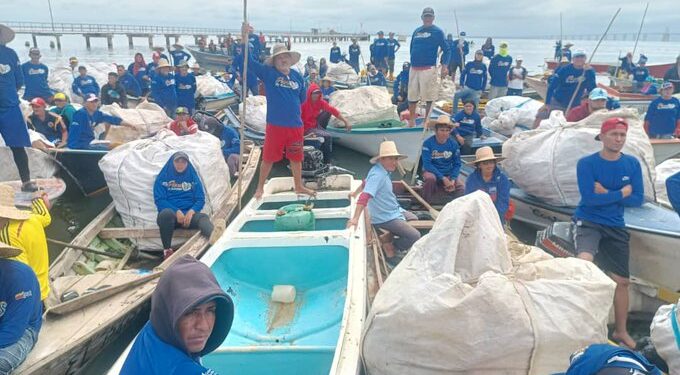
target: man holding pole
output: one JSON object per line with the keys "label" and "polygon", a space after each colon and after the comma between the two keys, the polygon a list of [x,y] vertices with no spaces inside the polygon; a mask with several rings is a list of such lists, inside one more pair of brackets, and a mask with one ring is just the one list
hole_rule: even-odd
{"label": "man holding pole", "polygon": [[410,46],[410,54],[411,66],[409,76],[408,101],[409,99],[409,127],[415,126],[415,112],[418,101],[421,100],[426,102],[426,113],[429,113],[432,102],[436,99],[438,93],[437,82],[437,73],[436,68],[438,51],[441,48],[444,59],[442,62],[441,72],[442,76],[448,74],[448,64],[451,56],[449,49],[449,45],[446,41],[444,32],[438,27],[433,24],[435,16],[434,11],[431,7],[425,7],[421,15],[423,25],[417,28],[413,33]]}

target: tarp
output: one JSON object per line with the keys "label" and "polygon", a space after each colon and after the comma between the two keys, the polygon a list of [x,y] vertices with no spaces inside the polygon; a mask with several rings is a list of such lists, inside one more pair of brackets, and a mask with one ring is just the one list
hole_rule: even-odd
{"label": "tarp", "polygon": [[135,109],[126,109],[122,108],[116,103],[109,105],[104,105],[99,109],[103,112],[121,118],[126,122],[133,125],[135,129],[119,126],[111,126],[107,135],[106,139],[114,143],[123,143],[147,137],[157,133],[160,129],[164,128],[172,121],[161,107],[154,103],[143,101]]}
{"label": "tarp", "polygon": [[658,354],[666,361],[669,370],[669,374],[680,374],[680,311],[678,308],[679,300],[678,304],[672,304],[661,306],[657,311],[652,321],[650,328],[651,339]]}
{"label": "tarp", "polygon": [[[371,86],[363,86],[349,90],[340,90],[335,92],[330,98],[330,104],[338,109],[346,120],[351,124],[361,124],[375,121],[392,120],[398,120],[399,118],[396,110],[396,106],[392,104],[390,95],[385,87]],[[333,116],[330,121],[330,125],[342,128],[345,124]]]}
{"label": "tarp", "polygon": [[335,64],[328,64],[329,66],[326,76],[333,81],[350,85],[354,85],[360,83],[360,78],[353,68],[348,64],[344,62],[342,62]]}
{"label": "tarp", "polygon": [[[50,66],[50,70],[48,80],[49,87],[59,92],[65,93],[69,97],[72,102],[82,104],[82,100],[79,96],[74,96],[71,89],[72,84],[74,80],[74,74],[78,77],[78,70],[72,71],[69,66],[60,64],[55,66]],[[95,78],[100,88],[108,82],[108,72],[116,72],[116,64],[100,62],[95,62],[93,63],[83,63],[79,65],[87,67],[87,74]]]}

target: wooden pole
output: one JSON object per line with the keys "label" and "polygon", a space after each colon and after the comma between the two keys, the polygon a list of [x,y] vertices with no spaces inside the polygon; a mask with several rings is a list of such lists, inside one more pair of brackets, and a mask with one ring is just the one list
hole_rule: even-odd
{"label": "wooden pole", "polygon": [[[244,149],[244,127],[246,123],[247,97],[248,88],[247,83],[247,74],[249,54],[249,30],[245,30],[245,32],[242,31],[242,41],[244,46],[243,51],[243,72],[241,92],[241,101],[243,105],[243,110],[241,111],[240,118],[241,125],[239,128],[240,145],[239,158],[239,175],[237,180],[238,182],[238,209],[241,210],[242,206],[242,198],[243,194],[242,187],[243,159]],[[243,0],[243,21],[244,25],[247,24],[247,0]]]}
{"label": "wooden pole", "polygon": [[[600,38],[589,58],[587,65],[590,64],[594,56],[602,41],[603,41],[611,27],[614,21],[620,12],[622,8],[618,8],[617,12],[614,15],[610,21],[606,29]],[[571,108],[576,96],[580,89],[582,83],[585,77],[586,71],[585,68],[583,73],[578,79],[578,83],[576,89],[573,94],[566,110],[564,113],[567,114]]]}
{"label": "wooden pole", "polygon": [[637,35],[633,51],[632,53],[634,59],[635,54],[638,44],[641,33],[649,6],[649,3],[647,3],[646,6],[642,19],[639,30],[637,34]]}

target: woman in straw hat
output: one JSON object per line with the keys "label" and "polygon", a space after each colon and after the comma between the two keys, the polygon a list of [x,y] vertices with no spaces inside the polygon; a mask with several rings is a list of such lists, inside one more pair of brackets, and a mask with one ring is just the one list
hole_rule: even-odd
{"label": "woman in straw hat", "polygon": [[0,24],[0,136],[11,150],[13,158],[21,179],[23,191],[36,191],[37,187],[30,179],[30,173],[27,154],[24,148],[32,146],[30,140],[26,124],[20,108],[19,98],[17,92],[24,83],[24,79],[18,57],[15,51],[5,45],[14,39],[15,33],[10,28]]}
{"label": "woman in straw hat", "polygon": [[431,202],[436,193],[441,193],[447,195],[448,200],[464,195],[464,186],[463,182],[459,180],[459,176],[461,165],[460,150],[460,146],[456,141],[451,138],[451,133],[455,125],[448,115],[442,115],[436,120],[432,122],[431,127],[435,128],[435,134],[423,142],[421,157],[422,158],[424,186],[423,187],[423,197],[426,201]]}
{"label": "woman in straw hat", "polygon": [[42,322],[42,304],[39,297],[40,293],[39,283],[33,270],[24,263],[8,258],[15,257],[21,253],[20,249],[0,241],[0,287],[0,328],[0,374],[10,374],[23,362],[36,343]]}
{"label": "woman in straw hat", "polygon": [[492,199],[499,215],[501,223],[505,224],[505,220],[510,220],[511,214],[509,216],[510,198],[510,182],[506,175],[498,168],[497,163],[503,159],[495,156],[491,147],[485,146],[478,149],[475,154],[475,160],[469,164],[474,165],[477,169],[467,178],[465,186],[465,194],[469,194],[478,190],[486,192]]}
{"label": "woman in straw hat", "polygon": [[[407,220],[417,220],[415,214],[404,210],[399,204],[393,190],[390,175],[397,167],[398,161],[407,158],[397,151],[396,144],[392,141],[383,141],[380,145],[379,154],[369,160],[373,165],[361,187],[351,194],[352,199],[361,192],[357,204],[357,208],[353,217],[347,224],[347,229],[356,226],[367,205],[371,218],[371,223],[377,227],[386,230],[398,238],[394,242],[394,248],[403,252],[408,250],[420,237],[420,233],[415,228],[408,224]],[[395,254],[392,246],[386,246],[385,250],[387,258],[392,258]]]}
{"label": "woman in straw hat", "polygon": [[155,103],[162,107],[165,110],[169,117],[174,118],[175,112],[178,105],[175,77],[171,71],[172,67],[167,60],[161,58],[156,69],[156,73],[153,77],[151,87],[151,96]]}
{"label": "woman in straw hat", "polygon": [[[306,97],[305,82],[301,74],[290,68],[300,61],[300,53],[288,50],[285,44],[277,44],[273,46],[271,56],[267,58],[264,64],[260,63],[253,54],[248,55],[249,72],[251,69],[264,84],[267,102],[267,121],[263,151],[263,157],[258,184],[254,197],[258,199],[262,197],[264,185],[274,163],[282,160],[285,150],[285,156],[290,162],[296,193],[300,194],[315,195],[314,191],[303,186],[301,176],[303,153],[303,122],[301,116],[301,106]],[[244,23],[242,30],[244,41],[252,29],[249,24]]]}

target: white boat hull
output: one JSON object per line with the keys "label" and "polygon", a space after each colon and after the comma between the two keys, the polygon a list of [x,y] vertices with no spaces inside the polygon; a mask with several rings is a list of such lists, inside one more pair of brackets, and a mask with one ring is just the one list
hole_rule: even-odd
{"label": "white boat hull", "polygon": [[680,156],[680,139],[671,139],[667,140],[655,139],[650,139],[654,152],[655,161],[657,165],[668,159],[678,157]]}
{"label": "white boat hull", "polygon": [[[424,138],[423,134],[422,127],[410,129],[398,129],[394,131],[387,130],[383,131],[367,132],[345,132],[341,130],[336,130],[329,127],[328,129],[334,137],[334,141],[343,146],[371,157],[378,153],[380,143],[385,140],[395,141],[399,153],[407,156],[407,159],[401,161],[402,166],[409,170],[413,168],[414,162],[419,158],[420,152]],[[431,136],[432,132],[427,130],[425,137]]]}

